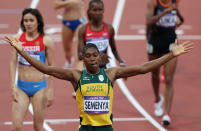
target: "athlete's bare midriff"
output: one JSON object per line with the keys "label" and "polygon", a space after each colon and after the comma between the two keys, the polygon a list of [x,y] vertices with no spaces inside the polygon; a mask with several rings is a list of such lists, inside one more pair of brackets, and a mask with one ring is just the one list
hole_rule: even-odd
{"label": "athlete's bare midriff", "polygon": [[19,66],[18,71],[18,78],[19,80],[28,81],[43,81],[45,79],[45,75],[44,74],[40,72],[32,66]]}
{"label": "athlete's bare midriff", "polygon": [[69,5],[64,9],[63,18],[65,20],[74,20],[82,18],[85,16],[85,11],[83,2],[78,3],[80,4],[75,4]]}

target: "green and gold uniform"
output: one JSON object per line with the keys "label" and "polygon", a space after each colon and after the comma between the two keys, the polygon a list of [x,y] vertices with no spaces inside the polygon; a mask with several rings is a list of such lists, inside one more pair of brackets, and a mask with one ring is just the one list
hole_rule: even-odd
{"label": "green and gold uniform", "polygon": [[80,114],[80,122],[81,128],[79,129],[90,128],[107,128],[106,130],[104,129],[102,130],[107,131],[105,130],[111,131],[113,130],[111,124],[112,126],[112,111],[113,93],[113,89],[111,81],[107,77],[103,68],[100,68],[100,69],[99,73],[92,75],[94,74],[90,74],[85,70],[83,70],[79,81],[75,90],[76,94],[76,101],[77,101]]}

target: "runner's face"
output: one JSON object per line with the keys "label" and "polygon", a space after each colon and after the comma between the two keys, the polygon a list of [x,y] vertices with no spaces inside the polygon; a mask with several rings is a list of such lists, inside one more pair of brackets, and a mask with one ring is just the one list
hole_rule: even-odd
{"label": "runner's face", "polygon": [[31,33],[32,32],[37,31],[38,25],[38,24],[37,20],[35,16],[29,13],[28,13],[26,14],[25,14],[23,19],[23,23],[25,27],[26,31],[27,32]]}
{"label": "runner's face", "polygon": [[100,60],[100,53],[94,48],[88,48],[85,53],[84,55],[83,53],[83,61],[87,69],[87,70],[91,70],[99,68]]}
{"label": "runner's face", "polygon": [[103,17],[104,9],[103,5],[100,3],[94,3],[91,5],[91,9],[89,11],[89,15],[91,19],[91,20],[98,21],[102,21]]}

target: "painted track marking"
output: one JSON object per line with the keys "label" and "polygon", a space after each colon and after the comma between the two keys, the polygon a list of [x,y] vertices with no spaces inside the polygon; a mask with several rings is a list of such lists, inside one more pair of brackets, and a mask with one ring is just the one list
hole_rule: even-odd
{"label": "painted track marking", "polygon": [[[79,122],[81,120],[77,119],[46,119],[45,122],[47,122],[53,125],[57,125],[70,123],[71,121],[71,123],[75,122]],[[124,122],[133,121],[146,121],[146,119],[141,117],[137,117],[133,118],[116,118],[112,119],[115,121],[119,121],[123,122],[126,121]],[[12,122],[10,121],[6,121],[8,122],[0,122],[0,125],[12,125]],[[33,121],[24,121],[23,124],[26,125],[33,125]]]}
{"label": "painted track marking", "polygon": [[[117,40],[133,41],[146,40],[145,36],[143,35],[118,35],[114,38]],[[52,29],[47,30],[49,34],[48,35],[52,38],[55,43],[59,43],[60,45],[61,41],[61,37],[60,34],[58,34],[60,29],[56,28]],[[178,39],[181,40],[201,40],[201,35],[178,35]],[[16,34],[0,34],[0,45],[3,45],[8,44],[7,42],[3,41],[4,36],[13,36]],[[136,43],[128,43],[131,44],[139,44],[135,42]],[[50,33],[53,32],[55,33]],[[120,42],[119,44],[121,44]]]}

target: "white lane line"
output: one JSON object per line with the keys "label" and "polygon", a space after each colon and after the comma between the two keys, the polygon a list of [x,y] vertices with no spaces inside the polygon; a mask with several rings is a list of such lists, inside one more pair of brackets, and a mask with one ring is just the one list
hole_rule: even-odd
{"label": "white lane line", "polygon": [[[146,40],[145,35],[118,35],[116,38],[116,40]],[[183,40],[201,40],[201,35],[178,35],[178,39]]]}
{"label": "white lane line", "polygon": [[[79,119],[49,119],[45,120],[45,121],[52,124],[65,124],[71,122],[78,122],[81,120]],[[113,118],[113,121],[121,121],[119,122],[127,121],[125,122],[132,121],[148,121],[144,118],[138,117],[140,118]]]}
{"label": "white lane line", "polygon": [[0,24],[0,28],[3,29],[9,28],[9,24]]}
{"label": "white lane line", "polygon": [[37,8],[38,4],[40,0],[32,0],[31,5],[30,3],[30,8]]}
{"label": "white lane line", "polygon": [[45,30],[45,33],[49,35],[57,33],[61,33],[61,31],[62,31],[60,27],[53,27],[49,28]]}
{"label": "white lane line", "polygon": [[201,35],[180,35],[179,34],[178,39],[185,40],[201,40]]}
{"label": "white lane line", "polygon": [[[130,102],[144,117],[159,130],[162,131],[166,131],[166,129],[164,128],[148,114],[137,101],[134,97],[130,92],[125,84],[122,79],[119,79],[118,78],[117,83],[124,94]],[[116,10],[116,11],[121,10],[121,12],[115,12],[115,18],[113,20],[113,25],[116,32],[118,32],[118,27],[119,29],[120,22],[123,12],[124,6],[126,1],[124,0],[118,0],[118,4]],[[116,66],[115,60],[113,55],[111,51],[111,49],[110,47],[108,53],[111,58],[110,61],[111,59],[110,63],[111,61],[111,66]],[[120,3],[122,4],[119,4]]]}
{"label": "white lane line", "polygon": [[[53,125],[68,124],[66,123],[72,122],[70,123],[74,122],[78,122],[81,120],[79,119],[46,119],[45,122],[47,122]],[[144,118],[140,117],[137,117],[133,118],[114,118],[113,121],[125,122],[132,121],[148,121]],[[0,122],[0,125],[12,125],[12,122],[10,121],[6,122]],[[26,125],[33,125],[33,121],[24,121],[23,124]]]}
{"label": "white lane line", "polygon": [[115,39],[118,40],[146,40],[145,35],[117,35],[119,36]]}
{"label": "white lane line", "polygon": [[[33,125],[33,121],[25,121],[24,120],[23,125]],[[8,122],[0,122],[0,125],[12,125],[12,122],[10,121]]]}
{"label": "white lane line", "polygon": [[115,118],[112,120],[117,121],[146,121],[146,119],[144,118]]}
{"label": "white lane line", "polygon": [[[143,23],[143,25],[136,24],[132,24],[132,26],[131,24],[129,29],[133,30],[140,29],[145,29],[146,27]],[[193,28],[193,26],[191,25],[182,25],[177,29],[188,30],[192,30]]]}
{"label": "white lane line", "polygon": [[124,8],[125,6],[126,0],[118,0],[117,6],[115,12],[113,20],[113,24],[112,24],[114,28],[116,33],[114,34],[118,34],[118,31],[120,23],[123,13]]}
{"label": "white lane line", "polygon": [[0,9],[0,13],[5,14],[15,14],[23,12],[22,11],[22,9]]}
{"label": "white lane line", "polygon": [[[146,40],[144,35],[118,35],[114,38],[117,40],[133,41]],[[58,31],[56,33],[54,32],[52,35],[52,32],[53,30],[47,30],[47,32],[46,32],[52,39],[55,43],[59,44],[61,42],[61,38],[59,33],[58,35],[59,29],[57,29],[53,31],[57,31],[56,30]],[[181,40],[201,40],[201,35],[178,35],[178,39]],[[0,34],[0,45],[2,45],[9,44],[3,40],[4,36],[14,36],[14,34]],[[134,43],[127,43],[130,44],[139,44],[136,42],[132,42]]]}

